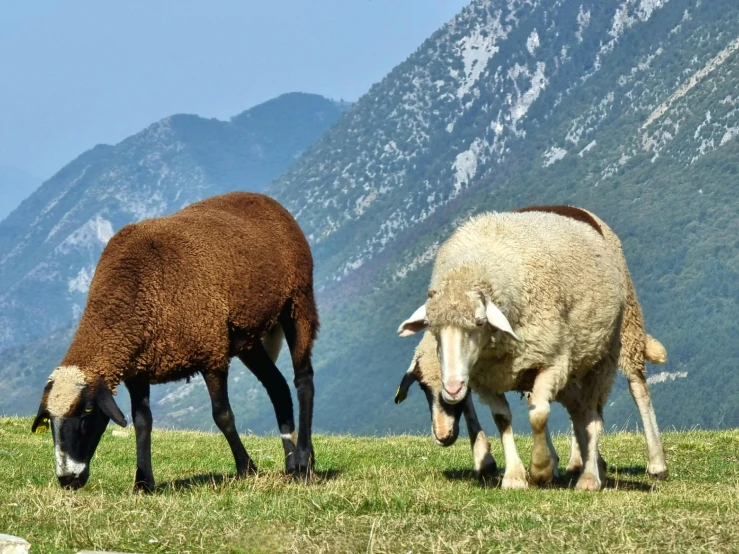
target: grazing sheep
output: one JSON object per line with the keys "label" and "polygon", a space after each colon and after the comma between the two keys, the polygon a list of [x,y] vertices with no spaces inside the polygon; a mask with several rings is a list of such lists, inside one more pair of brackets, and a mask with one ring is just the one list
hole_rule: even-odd
{"label": "grazing sheep", "polygon": [[[234,455],[239,477],[257,470],[238,436],[227,393],[228,361],[237,355],[264,385],[274,405],[286,457],[286,470],[304,478],[313,468],[311,433],[314,388],[311,352],[319,324],[313,293],[313,264],[309,245],[295,220],[279,203],[261,194],[236,192],[199,201],[172,215],[125,226],[112,237],[101,255],[77,332],[61,365],[52,372],[44,391],[33,431],[51,424],[55,446],[57,476],[62,487],[79,488],[87,482],[91,458],[110,419],[124,427],[126,422],[112,395],[121,382],[129,391],[137,444],[136,490],[151,491],[155,485],[151,464],[151,439],[152,417],[149,402],[150,385],[180,380],[201,372],[210,395],[214,420],[225,436]],[[292,403],[288,384],[274,364],[284,334],[291,353],[299,404],[299,434],[295,443]]]}
{"label": "grazing sheep", "polygon": [[[666,351],[659,341],[646,334],[641,307],[636,296],[632,281],[626,267],[627,285],[627,304],[621,331],[622,346],[618,364],[627,377],[631,394],[640,411],[648,447],[649,460],[647,471],[651,478],[662,479],[667,475],[667,467],[646,382],[645,359],[655,364],[666,362]],[[403,379],[396,398],[396,404],[407,396],[408,389],[416,379],[426,392],[432,419],[436,423],[432,428],[437,443],[448,446],[455,442],[457,436],[451,432],[457,428],[446,417],[448,407],[441,397],[440,365],[436,353],[436,341],[427,331],[416,349],[411,366]],[[623,259],[623,253],[619,239],[613,231],[595,215],[582,209],[569,206],[545,206],[524,208],[516,211],[548,211],[587,222],[601,232],[610,247]],[[572,437],[571,456],[566,470],[574,472],[581,470],[582,462],[577,440]],[[476,418],[471,420],[465,415],[471,438],[483,432]],[[479,446],[474,453],[476,470],[480,462],[477,452],[482,450]],[[462,415],[457,411],[453,413],[458,418]],[[466,402],[473,403],[470,397]]]}
{"label": "grazing sheep", "polygon": [[598,440],[602,430],[602,413],[597,409],[604,404],[614,379],[620,348],[620,329],[626,302],[626,277],[622,267],[596,229],[586,223],[548,212],[480,214],[461,226],[441,248],[434,267],[428,301],[398,328],[400,336],[408,336],[428,327],[437,339],[441,368],[442,398],[452,405],[464,399],[470,386],[491,408],[503,439],[506,465],[503,488],[526,487],[526,473],[515,450],[510,423],[510,409],[503,393],[513,390],[533,390],[529,415],[534,441],[529,475],[534,485],[552,482],[554,467],[545,431],[551,403],[555,399],[567,407],[584,460],[584,466],[576,487],[582,490],[599,490],[604,479],[598,463]]}

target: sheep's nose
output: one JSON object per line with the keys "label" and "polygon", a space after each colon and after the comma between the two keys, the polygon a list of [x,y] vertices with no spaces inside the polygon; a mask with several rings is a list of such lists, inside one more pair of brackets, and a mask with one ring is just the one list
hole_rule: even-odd
{"label": "sheep's nose", "polygon": [[460,392],[463,389],[464,385],[461,381],[451,381],[444,384],[444,388],[450,397],[456,397]]}

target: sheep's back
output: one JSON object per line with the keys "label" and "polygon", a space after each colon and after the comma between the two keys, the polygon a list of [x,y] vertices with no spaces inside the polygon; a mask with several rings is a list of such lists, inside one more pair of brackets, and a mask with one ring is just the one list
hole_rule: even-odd
{"label": "sheep's back", "polygon": [[242,340],[257,341],[275,319],[295,287],[312,287],[312,261],[307,241],[289,213],[276,202],[264,196],[246,193],[233,193],[199,202],[169,216],[144,221],[124,227],[109,242],[100,258],[77,335],[67,356],[71,364],[75,358],[90,358],[92,351],[99,351],[107,360],[135,349],[138,368],[157,367],[160,372],[152,382],[167,380],[167,368],[227,366],[234,329],[238,329]]}
{"label": "sheep's back", "polygon": [[570,349],[575,365],[590,363],[594,357],[602,356],[612,334],[619,324],[625,302],[624,272],[617,257],[602,236],[587,223],[549,213],[529,212],[485,214],[475,217],[459,228],[440,251],[433,273],[431,288],[441,287],[446,273],[459,264],[477,264],[484,267],[494,301],[507,315],[516,331],[525,340],[517,363],[522,368],[545,364],[564,346]]}

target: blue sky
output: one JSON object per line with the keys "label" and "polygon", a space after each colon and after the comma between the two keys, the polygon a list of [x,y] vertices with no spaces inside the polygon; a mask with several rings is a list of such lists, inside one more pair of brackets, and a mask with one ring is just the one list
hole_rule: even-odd
{"label": "blue sky", "polygon": [[99,143],[115,143],[167,115],[184,112],[223,119],[284,92],[303,91],[354,101],[417,48],[420,43],[467,4],[469,0],[112,0],[0,0],[0,164],[16,167],[46,179],[81,152]]}

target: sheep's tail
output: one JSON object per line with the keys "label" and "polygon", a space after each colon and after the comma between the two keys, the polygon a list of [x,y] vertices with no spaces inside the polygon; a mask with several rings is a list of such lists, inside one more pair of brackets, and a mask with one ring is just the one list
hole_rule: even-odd
{"label": "sheep's tail", "polygon": [[656,339],[647,333],[646,337],[644,353],[645,359],[654,364],[664,364],[667,360],[667,353],[665,347]]}

